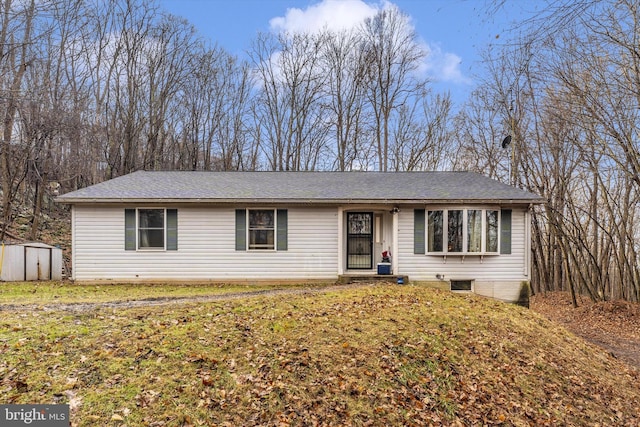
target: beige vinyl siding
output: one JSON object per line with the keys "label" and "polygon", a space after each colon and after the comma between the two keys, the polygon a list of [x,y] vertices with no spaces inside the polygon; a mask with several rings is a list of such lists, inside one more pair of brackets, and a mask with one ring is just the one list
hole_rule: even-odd
{"label": "beige vinyl siding", "polygon": [[74,279],[79,280],[263,280],[274,279],[334,279],[337,275],[337,212],[335,208],[296,208],[288,209],[288,251],[235,251],[235,208],[212,208],[178,207],[178,251],[124,251],[124,206],[108,207],[76,206],[74,214]]}

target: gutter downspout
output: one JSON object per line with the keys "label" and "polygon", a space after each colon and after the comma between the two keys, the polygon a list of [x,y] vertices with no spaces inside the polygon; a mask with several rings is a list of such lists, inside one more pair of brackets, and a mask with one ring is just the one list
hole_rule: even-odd
{"label": "gutter downspout", "polygon": [[338,243],[337,252],[336,257],[337,255],[338,276],[344,275],[344,266],[345,268],[344,259],[344,248],[346,244],[345,240],[344,231],[344,207],[340,206],[337,211]]}
{"label": "gutter downspout", "polygon": [[399,253],[398,248],[398,229],[399,221],[398,216],[400,215],[400,211],[399,211],[392,214],[392,228],[393,232],[392,239],[392,250],[391,259],[392,263],[391,267],[393,275],[400,275],[400,272],[398,270],[398,257]]}

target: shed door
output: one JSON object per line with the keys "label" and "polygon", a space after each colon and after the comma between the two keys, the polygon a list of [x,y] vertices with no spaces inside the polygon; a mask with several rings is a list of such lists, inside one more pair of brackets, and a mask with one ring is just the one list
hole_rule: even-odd
{"label": "shed door", "polygon": [[347,269],[372,269],[373,265],[373,212],[349,212],[347,215]]}
{"label": "shed door", "polygon": [[24,281],[51,280],[51,249],[47,248],[31,247],[24,246],[25,266]]}

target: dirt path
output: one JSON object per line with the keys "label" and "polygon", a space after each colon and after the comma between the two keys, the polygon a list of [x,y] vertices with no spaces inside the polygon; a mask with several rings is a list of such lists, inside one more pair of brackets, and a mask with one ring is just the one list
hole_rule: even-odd
{"label": "dirt path", "polygon": [[640,304],[621,301],[611,301],[595,303],[585,299],[579,300],[579,308],[573,308],[568,293],[556,292],[552,292],[533,296],[531,300],[531,309],[562,325],[575,334],[590,342],[603,348],[608,351],[615,357],[627,363],[636,369],[640,369]]}
{"label": "dirt path", "polygon": [[76,313],[87,312],[105,308],[110,309],[124,309],[165,305],[221,301],[267,295],[311,295],[323,292],[329,292],[350,289],[354,289],[373,285],[374,284],[364,282],[345,285],[333,285],[321,286],[310,288],[294,288],[272,289],[212,295],[188,297],[164,297],[108,302],[82,303],[61,303],[39,304],[6,304],[0,305],[0,311],[36,310],[43,311],[66,311]]}

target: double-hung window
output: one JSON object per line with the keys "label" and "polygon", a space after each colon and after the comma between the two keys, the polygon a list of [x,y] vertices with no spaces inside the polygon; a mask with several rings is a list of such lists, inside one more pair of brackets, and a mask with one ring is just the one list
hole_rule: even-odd
{"label": "double-hung window", "polygon": [[258,209],[248,211],[248,223],[249,245],[249,250],[273,250],[275,247],[275,212],[272,208],[268,210]]}
{"label": "double-hung window", "polygon": [[165,209],[138,209],[138,249],[164,249],[165,245]]}
{"label": "double-hung window", "polygon": [[288,247],[288,211],[285,209],[250,209],[237,209],[235,212],[235,220],[236,224],[235,231],[235,247],[237,251],[286,251]]}
{"label": "double-hung window", "polygon": [[125,209],[125,250],[177,250],[177,209],[151,208],[140,208],[136,209]]}
{"label": "double-hung window", "polygon": [[492,209],[439,209],[427,211],[427,253],[456,254],[482,254],[498,252],[500,211]]}

